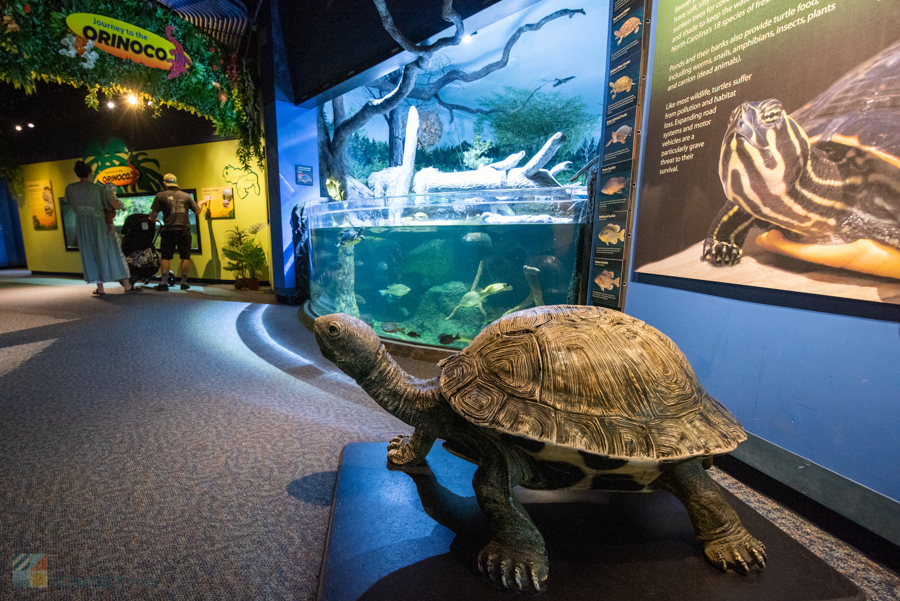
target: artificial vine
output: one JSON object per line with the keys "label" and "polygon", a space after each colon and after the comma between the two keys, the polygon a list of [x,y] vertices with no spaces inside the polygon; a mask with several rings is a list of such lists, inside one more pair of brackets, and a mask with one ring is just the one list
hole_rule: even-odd
{"label": "artificial vine", "polygon": [[[247,65],[220,43],[177,15],[145,0],[36,0],[18,1],[0,0],[0,80],[34,93],[38,80],[87,88],[86,105],[96,109],[99,105],[99,92],[109,97],[121,94],[133,93],[143,105],[158,114],[161,106],[184,110],[208,119],[214,124],[216,135],[238,137],[237,157],[245,169],[254,157],[262,167],[263,155],[261,120],[254,83]],[[91,42],[79,37],[66,26],[66,17],[73,13],[90,13],[116,19],[177,41],[191,59],[185,71],[172,78],[180,69],[164,70],[150,67],[97,50]]]}

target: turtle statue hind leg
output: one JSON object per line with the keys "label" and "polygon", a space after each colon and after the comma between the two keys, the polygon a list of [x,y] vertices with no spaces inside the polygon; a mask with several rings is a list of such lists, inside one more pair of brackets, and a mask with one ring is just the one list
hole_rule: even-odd
{"label": "turtle statue hind leg", "polygon": [[747,575],[754,564],[765,568],[766,556],[765,547],[746,530],[735,512],[727,502],[719,487],[705,471],[700,457],[669,466],[657,481],[659,487],[673,494],[685,505],[697,536],[704,546],[704,553],[708,561],[724,572],[728,567]]}

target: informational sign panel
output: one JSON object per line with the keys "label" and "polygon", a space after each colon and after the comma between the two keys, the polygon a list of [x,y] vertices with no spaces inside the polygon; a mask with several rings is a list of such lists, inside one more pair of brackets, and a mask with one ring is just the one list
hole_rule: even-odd
{"label": "informational sign panel", "polygon": [[201,189],[202,199],[207,206],[210,219],[235,219],[235,209],[232,187],[205,187]]}
{"label": "informational sign panel", "polygon": [[900,303],[900,6],[897,2],[805,0],[678,0],[659,2],[653,62],[634,260],[637,272]]}
{"label": "informational sign panel", "polygon": [[54,204],[54,199],[52,191],[52,185],[50,180],[26,181],[26,199],[31,212],[34,229],[38,231],[47,230],[56,230],[58,227],[57,213]]}
{"label": "informational sign panel", "polygon": [[588,301],[591,305],[621,308],[623,302],[623,289],[627,274],[626,262],[628,217],[633,198],[637,127],[640,109],[645,29],[645,0],[614,0],[611,5],[611,19],[605,117],[602,140],[598,186],[599,190],[593,224],[594,238],[590,276],[591,282]]}
{"label": "informational sign panel", "polygon": [[309,186],[313,186],[313,179],[312,177],[313,171],[311,166],[297,164],[295,167],[296,184],[300,185]]}

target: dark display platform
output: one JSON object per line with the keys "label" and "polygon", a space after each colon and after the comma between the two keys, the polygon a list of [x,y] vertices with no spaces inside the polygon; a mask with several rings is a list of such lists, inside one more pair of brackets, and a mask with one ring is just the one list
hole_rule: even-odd
{"label": "dark display platform", "polygon": [[[546,540],[550,561],[548,591],[535,598],[543,601],[595,599],[683,601],[864,601],[865,595],[847,579],[726,490],[726,494],[748,530],[766,545],[769,561],[765,570],[754,569],[749,576],[720,572],[705,562],[683,505],[669,493],[633,494],[592,493],[578,497],[570,493],[538,493],[524,490],[521,499]],[[386,443],[359,443],[346,446],[342,454],[318,595],[319,601],[383,601],[401,599],[444,601],[526,598],[495,590],[477,571],[476,554],[489,539],[489,530],[470,486],[475,467],[435,446],[426,465],[403,471],[386,466]]]}

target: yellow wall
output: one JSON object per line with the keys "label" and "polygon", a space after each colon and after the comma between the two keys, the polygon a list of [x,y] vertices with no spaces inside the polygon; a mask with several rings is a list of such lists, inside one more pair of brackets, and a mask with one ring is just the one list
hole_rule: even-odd
{"label": "yellow wall", "polygon": [[[269,281],[271,281],[271,249],[265,172],[253,163],[250,168],[257,176],[259,195],[250,189],[244,199],[236,186],[234,191],[235,219],[207,220],[202,211],[200,227],[202,253],[192,255],[192,267],[189,277],[218,280],[234,280],[234,274],[222,268],[227,262],[220,250],[225,242],[226,232],[238,226],[244,229],[261,222],[266,226],[256,234],[256,239],[265,249],[270,268]],[[196,188],[198,200],[202,199],[202,187],[233,187],[223,177],[223,169],[229,165],[239,169],[239,163],[235,155],[237,141],[218,142],[145,151],[149,157],[158,161],[160,174],[175,173],[182,189]],[[57,230],[35,231],[28,203],[20,203],[20,213],[28,270],[35,271],[70,273],[82,273],[79,252],[66,251],[61,221]],[[33,164],[24,166],[25,181],[51,180],[56,209],[59,215],[58,198],[64,195],[65,186],[79,180],[74,174],[73,167],[78,158],[67,160]],[[172,263],[172,270],[179,275],[177,254]]]}

